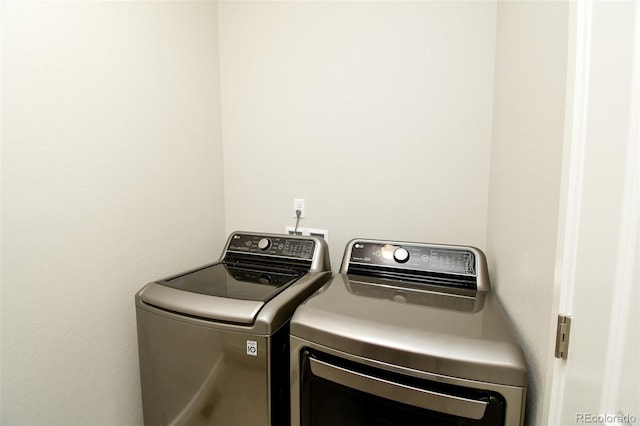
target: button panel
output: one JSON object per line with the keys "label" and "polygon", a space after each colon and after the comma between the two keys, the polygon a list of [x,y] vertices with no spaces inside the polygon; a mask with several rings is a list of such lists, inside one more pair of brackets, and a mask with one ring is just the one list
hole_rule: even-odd
{"label": "button panel", "polygon": [[285,236],[272,236],[241,234],[234,234],[230,240],[226,251],[274,256],[303,259],[311,259],[315,248],[315,242],[310,239],[304,239],[292,238]]}
{"label": "button panel", "polygon": [[473,252],[464,249],[446,248],[425,245],[403,244],[387,244],[367,242],[354,242],[350,257],[350,263],[380,266],[386,266],[415,271],[436,272],[476,276],[475,256]]}

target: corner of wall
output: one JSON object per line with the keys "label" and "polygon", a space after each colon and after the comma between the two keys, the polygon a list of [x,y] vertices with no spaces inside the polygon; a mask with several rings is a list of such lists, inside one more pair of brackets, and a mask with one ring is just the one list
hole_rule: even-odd
{"label": "corner of wall", "polygon": [[544,408],[542,398],[548,365],[549,320],[552,306],[564,132],[568,23],[568,2],[498,2],[496,42],[496,61],[487,232],[487,254],[494,290],[501,301],[519,337],[529,365],[529,382],[526,425],[541,425]]}

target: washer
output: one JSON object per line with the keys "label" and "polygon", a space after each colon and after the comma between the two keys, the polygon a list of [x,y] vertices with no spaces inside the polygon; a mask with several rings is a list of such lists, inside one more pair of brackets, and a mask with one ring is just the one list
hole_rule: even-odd
{"label": "washer", "polygon": [[142,288],[135,297],[144,421],[145,425],[283,426],[289,423],[289,321],[296,307],[306,298],[330,279],[331,275],[327,245],[321,238],[237,232],[230,235],[218,262],[151,283]]}
{"label": "washer", "polygon": [[358,239],[347,244],[339,274],[298,308],[291,321],[291,370],[292,426],[325,426],[506,425],[523,425],[527,378],[526,360],[497,299],[491,292],[485,257],[481,251],[472,247]]}

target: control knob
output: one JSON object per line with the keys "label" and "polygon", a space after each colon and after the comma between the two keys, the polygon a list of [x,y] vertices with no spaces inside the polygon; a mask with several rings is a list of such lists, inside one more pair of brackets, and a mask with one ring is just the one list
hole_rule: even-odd
{"label": "control knob", "polygon": [[408,261],[410,256],[408,251],[404,248],[400,247],[401,248],[398,248],[394,251],[393,256],[394,260],[399,263],[404,263]]}
{"label": "control knob", "polygon": [[261,238],[258,243],[258,247],[261,251],[265,251],[269,249],[271,246],[271,242],[270,240],[266,238]]}

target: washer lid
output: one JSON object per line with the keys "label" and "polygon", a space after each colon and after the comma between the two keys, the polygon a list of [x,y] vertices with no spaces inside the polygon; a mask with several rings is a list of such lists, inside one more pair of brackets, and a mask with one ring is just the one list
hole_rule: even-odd
{"label": "washer lid", "polygon": [[377,283],[367,283],[363,277],[352,277],[342,274],[335,277],[330,284],[298,308],[291,322],[291,335],[336,350],[387,363],[441,375],[504,385],[525,386],[527,382],[526,364],[521,350],[498,301],[491,293],[478,292],[474,295],[436,293],[407,287],[403,283],[390,281],[384,287]]}
{"label": "washer lid", "polygon": [[217,264],[149,284],[139,295],[142,302],[164,309],[183,314],[238,324],[251,324],[262,307],[270,300],[303,275],[299,272],[239,267],[234,267],[221,263]]}
{"label": "washer lid", "polygon": [[157,282],[159,284],[181,290],[205,295],[244,300],[259,301],[267,301],[277,294],[302,275],[302,273],[288,270],[272,268],[259,268],[248,266],[229,266],[223,262],[215,265],[196,270],[182,275]]}

